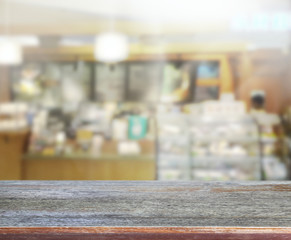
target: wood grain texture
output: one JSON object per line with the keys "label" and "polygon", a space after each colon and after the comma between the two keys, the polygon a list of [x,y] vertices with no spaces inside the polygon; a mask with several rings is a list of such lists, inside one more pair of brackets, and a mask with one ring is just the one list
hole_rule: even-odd
{"label": "wood grain texture", "polygon": [[23,180],[155,180],[155,161],[153,157],[135,158],[118,158],[118,157],[94,159],[78,158],[74,159],[59,157],[49,157],[45,158],[41,158],[25,159],[23,162]]}
{"label": "wood grain texture", "polygon": [[0,180],[20,180],[22,177],[22,162],[21,160],[28,137],[29,132],[26,129],[21,131],[0,132]]}
{"label": "wood grain texture", "polygon": [[291,239],[291,184],[287,182],[196,182],[114,181],[1,181],[0,186],[0,239],[158,239],[251,239]]}
{"label": "wood grain texture", "polygon": [[60,240],[91,239],[117,240],[122,239],[149,240],[169,240],[173,239],[194,240],[239,240],[243,239],[252,240],[290,240],[291,230],[287,228],[237,228],[223,227],[225,228],[217,227],[171,227],[91,227],[57,228],[51,227],[53,228],[0,228],[0,239],[15,240],[29,240],[33,239],[37,240],[41,239],[50,240]]}

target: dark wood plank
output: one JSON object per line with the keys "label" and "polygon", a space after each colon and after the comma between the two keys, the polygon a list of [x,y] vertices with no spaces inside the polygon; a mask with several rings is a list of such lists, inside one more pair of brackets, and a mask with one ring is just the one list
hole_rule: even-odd
{"label": "dark wood plank", "polygon": [[291,230],[287,228],[255,228],[215,227],[134,227],[86,227],[60,228],[53,227],[49,228],[0,228],[0,239],[29,240],[33,239],[56,240],[64,240],[68,239],[72,240],[103,239],[108,240],[131,239],[144,240],[148,239],[153,240],[159,240],[180,239],[184,240],[188,239],[197,240],[238,240],[242,239],[246,240],[289,240],[291,237]]}
{"label": "dark wood plank", "polygon": [[123,181],[117,182],[105,181],[0,181],[0,239],[214,239],[291,239],[291,184],[287,182],[234,182],[159,182],[149,181],[145,182]]}

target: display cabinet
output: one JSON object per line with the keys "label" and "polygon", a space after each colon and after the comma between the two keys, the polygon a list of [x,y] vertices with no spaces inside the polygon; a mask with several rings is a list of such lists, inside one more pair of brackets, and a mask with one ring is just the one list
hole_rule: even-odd
{"label": "display cabinet", "polygon": [[157,154],[158,162],[158,180],[183,180],[187,179],[194,180],[260,180],[262,173],[259,132],[255,121],[248,115],[242,115],[239,117],[211,116],[194,116],[183,114],[170,114],[158,118],[158,150]]}
{"label": "display cabinet", "polygon": [[181,113],[174,113],[172,114],[166,114],[158,115],[157,120],[158,131],[157,148],[157,176],[159,180],[188,180],[191,178],[189,165],[190,163],[189,152],[190,146],[188,130],[188,115]]}
{"label": "display cabinet", "polygon": [[259,135],[258,128],[255,121],[248,115],[243,115],[238,117],[231,116],[211,117],[206,116],[190,119],[189,140],[190,138],[190,155],[191,179],[198,180],[260,180],[261,178],[260,140]]}

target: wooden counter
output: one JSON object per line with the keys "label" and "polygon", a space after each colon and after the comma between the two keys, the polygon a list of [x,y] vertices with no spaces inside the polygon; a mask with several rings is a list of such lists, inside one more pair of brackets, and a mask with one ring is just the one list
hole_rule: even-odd
{"label": "wooden counter", "polygon": [[123,156],[119,156],[113,154],[109,155],[107,154],[96,157],[92,157],[79,155],[73,156],[48,156],[28,155],[24,157],[23,164],[23,180],[155,180],[156,174],[156,167],[155,156],[151,155]]}
{"label": "wooden counter", "polygon": [[141,149],[140,154],[128,155],[122,155],[118,154],[118,141],[115,140],[105,141],[102,146],[102,150],[100,155],[93,155],[89,153],[75,152],[71,154],[52,155],[30,154],[23,155],[22,168],[22,180],[155,180],[156,176],[156,166],[155,145],[155,141],[147,139],[137,141]]}
{"label": "wooden counter", "polygon": [[172,182],[100,181],[1,181],[0,186],[0,239],[66,239],[147,239],[156,240],[166,239],[233,240],[238,239],[291,240],[291,187],[290,182],[251,182],[237,183],[199,182]]}
{"label": "wooden counter", "polygon": [[25,146],[27,143],[29,132],[28,130],[23,130],[19,131],[12,131],[0,132],[0,180],[22,180],[22,154],[23,156]]}

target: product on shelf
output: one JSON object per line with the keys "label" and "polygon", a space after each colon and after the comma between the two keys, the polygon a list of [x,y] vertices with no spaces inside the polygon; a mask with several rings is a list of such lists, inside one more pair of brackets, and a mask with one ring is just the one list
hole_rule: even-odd
{"label": "product on shelf", "polygon": [[[174,110],[170,115],[162,111],[158,117],[158,178],[162,180],[173,179],[180,180],[184,179],[203,180],[261,180],[260,145],[258,127],[256,123],[250,115],[246,114],[245,106],[243,102],[233,101],[233,96],[225,96],[222,101],[210,101],[199,104],[194,104],[185,108],[188,115]],[[165,110],[165,108],[160,107],[160,109]]]}
{"label": "product on shelf", "polygon": [[16,103],[1,103],[0,106],[0,131],[15,131],[24,129],[28,128],[29,123],[28,114],[28,108],[27,104],[23,103],[19,103],[15,102]]}

